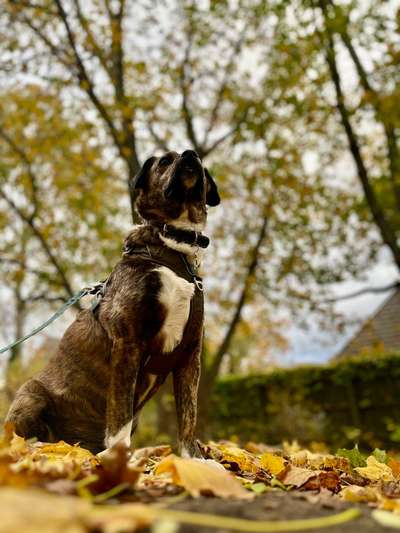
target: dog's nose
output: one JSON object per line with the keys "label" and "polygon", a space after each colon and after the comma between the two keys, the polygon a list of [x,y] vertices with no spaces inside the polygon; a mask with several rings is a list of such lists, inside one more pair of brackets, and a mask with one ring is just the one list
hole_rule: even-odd
{"label": "dog's nose", "polygon": [[181,158],[186,159],[199,159],[199,157],[197,153],[193,150],[186,150],[181,154]]}

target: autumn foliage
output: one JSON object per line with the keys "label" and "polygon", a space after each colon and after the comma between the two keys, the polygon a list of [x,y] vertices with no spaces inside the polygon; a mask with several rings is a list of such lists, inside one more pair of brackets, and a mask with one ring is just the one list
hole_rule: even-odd
{"label": "autumn foliage", "polygon": [[[0,508],[6,512],[7,525],[14,528],[21,523],[21,518],[11,506],[34,504],[40,493],[39,508],[26,510],[24,519],[35,521],[35,527],[46,527],[53,532],[59,523],[76,527],[78,531],[108,531],[122,520],[128,531],[133,531],[167,518],[179,522],[217,526],[235,529],[230,519],[168,510],[172,497],[195,498],[206,495],[224,499],[251,500],[267,496],[272,491],[301,491],[309,495],[312,503],[328,503],[336,509],[347,509],[346,503],[368,503],[371,507],[400,514],[400,461],[378,449],[368,456],[361,453],[357,447],[351,450],[340,449],[335,455],[325,452],[312,452],[293,443],[276,448],[250,442],[242,448],[229,441],[201,444],[203,459],[180,458],[173,454],[168,446],[151,447],[130,451],[122,444],[95,456],[78,445],[72,446],[62,441],[52,444],[28,441],[12,433],[12,428],[8,428],[0,449]],[[357,517],[358,511],[348,509],[340,514],[319,519],[321,528],[330,524],[330,520],[349,520]],[[236,528],[251,531],[259,526],[259,531],[274,531],[272,522],[255,524],[248,523]],[[296,521],[289,522],[288,530],[293,529]],[[120,502],[117,507],[104,504]],[[153,507],[157,501],[162,507]],[[383,519],[378,512],[377,519]]]}

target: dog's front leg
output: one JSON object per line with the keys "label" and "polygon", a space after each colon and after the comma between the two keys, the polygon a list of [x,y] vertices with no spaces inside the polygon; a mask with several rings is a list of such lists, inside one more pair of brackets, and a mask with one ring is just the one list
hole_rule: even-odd
{"label": "dog's front leg", "polygon": [[180,455],[184,457],[201,457],[200,451],[195,440],[195,434],[197,415],[197,399],[200,374],[200,362],[201,348],[199,345],[186,364],[175,371],[173,376],[178,428],[178,450]]}
{"label": "dog's front leg", "polygon": [[137,347],[134,343],[122,338],[114,340],[111,356],[111,371],[110,382],[107,397],[106,424],[105,446],[108,448],[121,441],[130,447],[133,412],[133,405],[134,391],[139,365],[139,352]]}

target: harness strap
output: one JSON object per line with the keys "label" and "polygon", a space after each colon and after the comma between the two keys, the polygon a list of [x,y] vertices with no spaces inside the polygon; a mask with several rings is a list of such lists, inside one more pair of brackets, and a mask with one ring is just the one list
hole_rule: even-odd
{"label": "harness strap", "polygon": [[171,353],[150,354],[143,364],[143,369],[147,372],[158,375],[165,375],[185,364],[187,360],[187,356],[191,354],[194,346],[201,341],[203,316],[204,314],[204,301],[202,279],[197,275],[184,255],[178,252],[163,248],[150,246],[144,247],[135,247],[125,251],[124,255],[129,256],[135,255],[143,259],[159,265],[168,267],[178,275],[195,285],[195,290],[193,296],[190,301],[190,306],[189,315],[183,332],[181,341]]}
{"label": "harness strap", "polygon": [[125,249],[123,255],[126,256],[138,255],[145,259],[153,262],[162,266],[166,266],[172,270],[181,277],[195,284],[202,293],[203,289],[202,277],[198,276],[184,254],[175,251],[169,250],[166,253],[166,248],[147,245],[147,246],[130,247]]}

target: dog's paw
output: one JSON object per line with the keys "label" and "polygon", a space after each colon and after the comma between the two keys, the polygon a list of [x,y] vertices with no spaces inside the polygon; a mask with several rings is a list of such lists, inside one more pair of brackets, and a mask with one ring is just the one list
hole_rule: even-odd
{"label": "dog's paw", "polygon": [[132,420],[131,420],[123,426],[117,431],[113,433],[106,431],[105,444],[106,448],[111,448],[117,444],[121,442],[127,447],[130,447],[131,443]]}
{"label": "dog's paw", "polygon": [[111,447],[109,447],[102,451],[97,454],[96,456],[100,461],[101,464],[117,464],[126,462],[131,458],[132,452],[131,447],[122,441],[119,441]]}
{"label": "dog's paw", "polygon": [[112,455],[112,448],[106,448],[106,449],[96,454],[96,457],[101,461],[99,462],[103,462],[103,460],[108,460]]}

